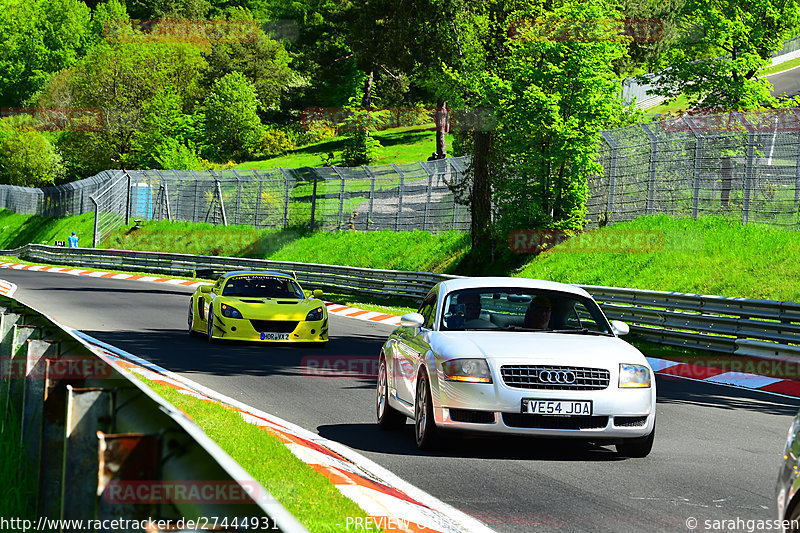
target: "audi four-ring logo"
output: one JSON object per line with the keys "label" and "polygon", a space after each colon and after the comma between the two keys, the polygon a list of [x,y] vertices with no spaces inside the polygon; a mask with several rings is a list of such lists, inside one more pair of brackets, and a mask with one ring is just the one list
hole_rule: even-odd
{"label": "audi four-ring logo", "polygon": [[567,384],[575,383],[576,379],[575,373],[571,371],[540,370],[538,377],[540,382],[544,383]]}

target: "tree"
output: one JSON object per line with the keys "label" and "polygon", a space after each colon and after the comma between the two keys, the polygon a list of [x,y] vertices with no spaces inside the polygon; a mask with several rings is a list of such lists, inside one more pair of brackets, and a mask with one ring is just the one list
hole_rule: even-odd
{"label": "tree", "polygon": [[181,98],[184,106],[189,107],[199,94],[198,81],[205,64],[200,50],[188,44],[134,43],[99,44],[59,81],[66,89],[71,107],[97,109],[103,116],[102,128],[92,131],[68,131],[60,137],[59,144],[71,170],[78,175],[87,176],[109,168],[131,168],[137,166],[137,155],[133,138],[140,128],[145,106],[160,93],[170,90]]}
{"label": "tree", "polygon": [[52,184],[64,176],[64,169],[61,158],[54,147],[48,140],[43,133],[36,131],[14,131],[3,135],[0,139],[0,183],[30,187],[39,187]]}
{"label": "tree", "polygon": [[240,159],[256,152],[263,132],[263,127],[257,114],[258,102],[254,85],[240,72],[231,72],[215,82],[210,93],[204,103],[207,141],[217,160]]}
{"label": "tree", "polygon": [[0,107],[14,107],[28,104],[29,100],[43,88],[52,74],[75,64],[86,51],[89,40],[90,10],[81,0],[0,0]]}
{"label": "tree", "polygon": [[244,75],[255,87],[261,110],[274,109],[280,104],[282,93],[296,75],[289,66],[291,59],[281,43],[268,38],[260,30],[258,40],[251,42],[226,42],[214,43],[210,52],[206,57],[209,67],[204,79],[204,86],[209,87],[229,73],[238,72]]}
{"label": "tree", "polygon": [[199,169],[199,153],[203,148],[202,144],[205,136],[205,117],[200,113],[187,114],[183,112],[183,104],[181,96],[171,88],[160,92],[149,102],[143,106],[140,126],[134,134],[132,141],[137,166],[146,168],[183,169]]}
{"label": "tree", "polygon": [[665,68],[658,80],[657,94],[673,98],[680,94],[686,95],[689,105],[709,109],[755,109],[771,102],[771,86],[767,80],[756,76],[760,70],[770,65],[771,54],[781,48],[783,41],[797,25],[800,10],[796,0],[725,0],[713,2],[706,0],[686,0],[681,13],[680,37],[672,49],[664,56],[662,64]]}

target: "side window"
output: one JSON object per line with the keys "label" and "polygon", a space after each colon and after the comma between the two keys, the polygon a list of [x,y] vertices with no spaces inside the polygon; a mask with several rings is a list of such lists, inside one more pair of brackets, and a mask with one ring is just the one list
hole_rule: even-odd
{"label": "side window", "polygon": [[585,328],[591,331],[599,331],[604,332],[607,330],[598,323],[586,307],[580,302],[576,302],[574,306],[574,313],[576,314],[579,321],[579,327]]}
{"label": "side window", "polygon": [[433,329],[437,296],[437,293],[431,292],[424,299],[418,311],[424,318],[423,328]]}

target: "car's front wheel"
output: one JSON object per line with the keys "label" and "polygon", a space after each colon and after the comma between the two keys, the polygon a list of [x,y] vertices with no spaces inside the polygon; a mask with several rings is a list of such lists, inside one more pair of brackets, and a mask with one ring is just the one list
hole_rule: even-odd
{"label": "car's front wheel", "polygon": [[405,425],[406,417],[402,414],[390,406],[388,399],[388,382],[386,359],[382,356],[380,359],[378,377],[376,390],[377,410],[377,420],[378,426],[382,429],[400,429]]}
{"label": "car's front wheel", "polygon": [[431,450],[436,448],[439,443],[439,434],[435,422],[429,381],[427,375],[423,373],[418,377],[415,404],[415,430],[416,442],[419,449],[424,450]]}
{"label": "car's front wheel", "polygon": [[213,343],[215,339],[213,335],[214,327],[214,319],[213,306],[209,306],[208,312],[207,331],[207,339],[209,343]]}
{"label": "car's front wheel", "polygon": [[194,320],[194,300],[190,298],[188,313],[188,332],[190,336],[194,336],[198,334],[193,330]]}
{"label": "car's front wheel", "polygon": [[655,424],[652,431],[649,434],[642,437],[627,439],[616,444],[616,448],[619,455],[634,458],[642,458],[649,455],[653,447],[655,432]]}

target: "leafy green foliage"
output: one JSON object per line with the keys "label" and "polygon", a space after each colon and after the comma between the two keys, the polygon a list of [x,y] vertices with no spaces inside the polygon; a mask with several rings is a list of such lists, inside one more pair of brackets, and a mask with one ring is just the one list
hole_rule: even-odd
{"label": "leafy green foliage", "polygon": [[296,76],[289,66],[291,59],[281,43],[266,37],[263,33],[259,31],[259,38],[253,42],[223,42],[213,44],[211,51],[206,57],[209,67],[204,77],[204,85],[209,88],[218,80],[231,72],[240,72],[254,85],[261,110],[275,109],[280,102],[282,93]]}
{"label": "leafy green foliage", "polygon": [[345,145],[341,155],[344,166],[352,166],[367,165],[372,163],[377,159],[381,145],[379,141],[371,135],[371,132],[367,130],[357,130],[348,136]]}
{"label": "leafy green foliage", "polygon": [[205,134],[204,116],[200,113],[184,114],[182,107],[182,97],[170,88],[159,93],[149,102],[143,106],[140,128],[135,132],[132,143],[135,151],[137,165],[146,168],[158,168],[182,170],[201,168],[198,147],[203,145]]}
{"label": "leafy green foliage", "polygon": [[0,107],[12,107],[26,104],[38,92],[43,88],[52,74],[74,65],[86,49],[89,39],[90,10],[81,0],[0,0]]}
{"label": "leafy green foliage", "polygon": [[42,132],[35,131],[14,131],[0,136],[0,184],[7,184],[32,187],[38,187],[52,184],[64,176],[64,169],[61,157],[51,143]]}
{"label": "leafy green foliage", "polygon": [[231,72],[215,82],[210,93],[205,101],[206,133],[209,145],[213,147],[215,157],[219,160],[243,158],[258,151],[263,129],[257,113],[258,102],[254,85],[240,72]]}
{"label": "leafy green foliage", "polygon": [[758,71],[770,65],[771,53],[781,48],[783,40],[797,27],[800,8],[795,0],[723,0],[719,2],[704,0],[687,0],[683,6],[680,40],[664,55],[662,63],[667,69],[659,80],[658,94],[673,98],[682,93],[687,96],[690,105],[703,108],[740,110],[759,108],[772,101],[770,94],[771,86],[767,80],[756,76]]}

